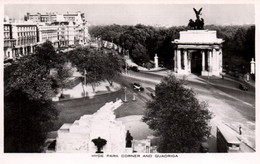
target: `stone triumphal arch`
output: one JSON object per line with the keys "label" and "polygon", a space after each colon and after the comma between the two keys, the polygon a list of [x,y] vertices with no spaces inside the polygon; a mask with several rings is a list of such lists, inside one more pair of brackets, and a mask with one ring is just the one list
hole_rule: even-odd
{"label": "stone triumphal arch", "polygon": [[220,76],[222,69],[222,43],[225,42],[221,39],[218,39],[216,31],[204,30],[190,30],[186,31],[180,31],[180,38],[173,41],[174,46],[175,50],[174,55],[174,72],[181,74],[186,74],[194,73],[205,76],[210,76],[214,75],[216,76]]}

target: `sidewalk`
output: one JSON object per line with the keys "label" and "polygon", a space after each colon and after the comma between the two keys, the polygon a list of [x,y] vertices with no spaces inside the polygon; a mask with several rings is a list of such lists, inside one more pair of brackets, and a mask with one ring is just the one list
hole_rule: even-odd
{"label": "sidewalk", "polygon": [[[95,92],[93,92],[92,86],[88,85],[86,86],[81,83],[77,84],[76,86],[71,89],[65,89],[63,90],[63,94],[65,98],[60,99],[62,100],[74,99],[78,98],[87,97],[92,98],[97,95],[108,93],[115,92],[121,89],[121,85],[117,83],[115,83],[114,81],[113,86],[110,86],[108,82],[101,82],[99,86],[95,87]],[[60,101],[59,98],[61,94],[60,92],[59,94],[55,95],[57,96],[53,98],[53,101]]]}

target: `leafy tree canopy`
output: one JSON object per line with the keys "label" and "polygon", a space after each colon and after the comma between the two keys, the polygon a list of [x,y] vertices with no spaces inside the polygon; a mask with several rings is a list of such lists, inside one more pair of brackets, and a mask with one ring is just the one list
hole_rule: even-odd
{"label": "leafy tree canopy", "polygon": [[[47,132],[51,130],[54,121],[57,117],[57,111],[54,107],[50,99],[54,95],[53,80],[50,74],[50,68],[54,66],[49,64],[52,62],[48,59],[56,56],[52,46],[47,43],[45,44],[49,46],[38,47],[36,55],[26,56],[18,60],[10,66],[6,67],[4,71],[5,76],[4,89],[4,140],[4,152],[42,152],[42,147],[46,138]],[[44,56],[47,54],[49,57]]]}
{"label": "leafy tree canopy", "polygon": [[211,118],[211,114],[207,108],[206,103],[201,103],[197,100],[194,92],[190,89],[185,88],[183,85],[183,81],[177,80],[174,76],[170,75],[170,76],[164,78],[162,82],[156,86],[156,96],[154,100],[147,103],[147,107],[144,114],[143,121],[147,123],[151,129],[155,131],[155,135],[159,137],[158,150],[160,152],[168,153],[189,152],[197,152],[199,148],[200,144],[210,133],[210,128],[208,124]]}
{"label": "leafy tree canopy", "polygon": [[[136,47],[142,46],[146,51],[140,50],[146,53],[140,53],[145,56],[142,58],[147,58],[147,54],[152,61],[156,53],[158,54],[159,58],[159,62],[163,62],[168,68],[172,69],[172,64],[173,60],[169,60],[169,59],[173,53],[171,41],[175,39],[179,38],[179,32],[188,29],[184,26],[175,27],[175,26],[168,28],[147,26],[139,24],[135,26],[121,26],[117,25],[103,26],[92,26],[89,30],[90,34],[95,37],[99,36],[104,40],[110,41],[115,43],[119,45],[128,50],[131,57],[134,61],[138,61],[140,56],[132,53],[136,53]],[[217,37],[226,41],[223,44],[223,64],[227,63],[236,67],[242,67],[242,65],[238,65],[230,63],[232,56],[241,56],[244,61],[240,62],[249,69],[251,58],[255,58],[255,25],[248,25],[240,26],[236,25],[232,26],[226,26],[206,25],[205,29],[213,30],[217,30]],[[142,65],[143,63],[139,62],[136,64]],[[248,64],[246,65],[244,63]]]}

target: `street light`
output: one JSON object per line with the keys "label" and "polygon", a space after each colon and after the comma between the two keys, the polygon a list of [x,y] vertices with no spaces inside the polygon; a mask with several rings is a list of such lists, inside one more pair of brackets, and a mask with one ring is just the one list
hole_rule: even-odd
{"label": "street light", "polygon": [[84,96],[86,96],[86,90],[84,88],[86,85],[86,77],[87,73],[85,68],[84,71],[84,76],[83,74],[84,78],[84,87],[83,85],[84,92]]}
{"label": "street light", "polygon": [[125,96],[124,102],[126,103],[127,102],[126,91],[127,88],[125,87],[124,86]]}
{"label": "street light", "polygon": [[125,72],[127,75],[127,63],[125,58]]}

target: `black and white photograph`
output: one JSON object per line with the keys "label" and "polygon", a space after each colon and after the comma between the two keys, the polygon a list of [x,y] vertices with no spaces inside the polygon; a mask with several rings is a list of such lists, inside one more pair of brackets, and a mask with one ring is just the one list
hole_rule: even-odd
{"label": "black and white photograph", "polygon": [[[257,97],[256,68],[257,40],[256,25],[258,16],[257,1],[227,1],[211,3],[207,1],[192,1],[186,3],[179,1],[106,1],[47,1],[36,2],[6,1],[2,4],[1,23],[2,35],[1,71],[2,87],[1,114],[2,158],[4,164],[10,160],[18,164],[24,154],[29,163],[30,156],[44,160],[50,156],[58,156],[62,163],[79,163],[69,158],[74,154],[93,162],[100,159],[104,161],[111,160],[120,161],[137,160],[141,161],[150,160],[173,163],[183,159],[195,163],[219,163],[218,158],[225,163],[257,163]],[[50,164],[60,162],[48,159]]]}

